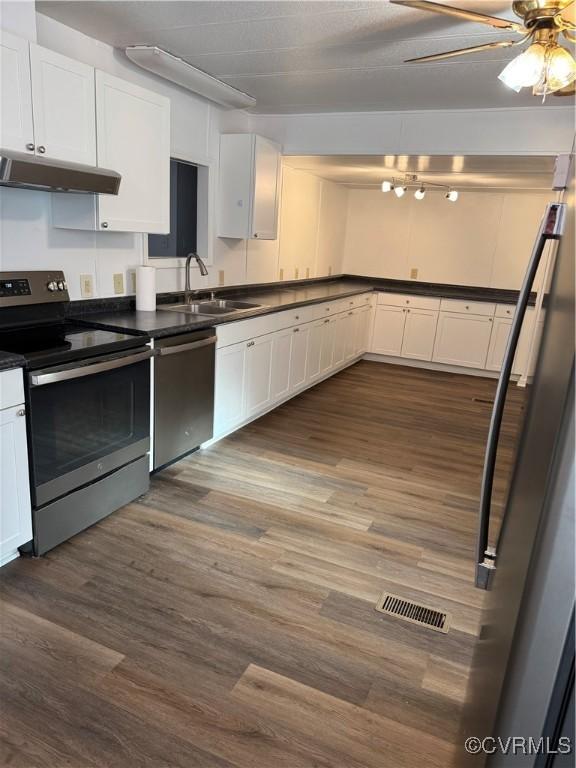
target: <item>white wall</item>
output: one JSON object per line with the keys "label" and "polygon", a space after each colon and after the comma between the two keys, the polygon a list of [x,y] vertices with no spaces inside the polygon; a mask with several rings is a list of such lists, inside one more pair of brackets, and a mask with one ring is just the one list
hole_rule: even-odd
{"label": "white wall", "polygon": [[353,189],[348,192],[349,199],[343,269],[347,273],[409,280],[411,269],[418,269],[418,281],[515,289],[519,288],[544,207],[554,197],[552,192],[495,192],[462,190],[456,203],[447,202],[442,192],[428,192],[424,200],[418,202],[410,192],[400,199],[393,194],[370,189]]}

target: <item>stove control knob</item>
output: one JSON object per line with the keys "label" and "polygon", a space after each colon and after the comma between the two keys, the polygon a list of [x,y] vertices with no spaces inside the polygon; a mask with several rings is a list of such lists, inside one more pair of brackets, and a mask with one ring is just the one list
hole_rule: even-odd
{"label": "stove control knob", "polygon": [[56,282],[54,281],[50,281],[47,285],[47,287],[48,291],[53,292],[57,291],[58,290],[58,286]]}
{"label": "stove control knob", "polygon": [[57,286],[59,291],[62,291],[66,290],[66,285],[64,281],[58,281]]}

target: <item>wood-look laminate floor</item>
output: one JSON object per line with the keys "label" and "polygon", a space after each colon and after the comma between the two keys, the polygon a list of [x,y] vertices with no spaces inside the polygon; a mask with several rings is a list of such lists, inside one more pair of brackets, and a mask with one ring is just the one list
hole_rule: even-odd
{"label": "wood-look laminate floor", "polygon": [[[478,490],[485,441],[494,381],[361,361],[209,449],[189,457],[154,478],[150,493],[40,559],[15,561],[1,571],[0,764],[17,768],[362,768],[444,768],[454,763],[456,732],[483,594],[472,586]],[[373,604],[385,589],[451,612],[453,628],[445,635],[381,615]],[[514,387],[513,410],[519,413],[523,394]]]}

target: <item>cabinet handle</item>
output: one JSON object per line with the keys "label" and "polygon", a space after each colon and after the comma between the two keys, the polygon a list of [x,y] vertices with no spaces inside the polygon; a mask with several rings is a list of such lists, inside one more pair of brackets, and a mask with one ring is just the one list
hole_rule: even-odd
{"label": "cabinet handle", "polygon": [[258,236],[258,233],[254,233],[253,237],[256,238],[258,238],[259,234]]}
{"label": "cabinet handle", "polygon": [[296,315],[295,318],[297,320],[299,320],[300,319],[298,315]]}
{"label": "cabinet handle", "polygon": [[105,222],[105,221],[101,223],[101,227],[105,229],[108,228],[108,222]]}
{"label": "cabinet handle", "polygon": [[330,311],[330,307],[326,307],[325,310],[326,312]]}
{"label": "cabinet handle", "polygon": [[469,308],[469,305],[466,305],[465,308],[467,310],[469,310],[470,306]]}
{"label": "cabinet handle", "polygon": [[409,304],[411,302],[408,300],[406,300],[406,304]]}
{"label": "cabinet handle", "polygon": [[297,328],[293,329],[294,334],[295,333],[298,333],[300,329],[298,328]]}
{"label": "cabinet handle", "polygon": [[407,308],[406,313],[410,313],[410,309],[408,309]]}
{"label": "cabinet handle", "polygon": [[493,318],[489,318],[489,322],[493,322]]}
{"label": "cabinet handle", "polygon": [[324,322],[324,324],[326,324],[330,322],[330,319],[325,319]]}
{"label": "cabinet handle", "polygon": [[42,145],[38,146],[38,152],[42,154],[44,154],[46,152],[46,148]]}
{"label": "cabinet handle", "polygon": [[34,151],[35,149],[35,145],[32,143],[27,143],[25,146],[25,148],[29,151]]}
{"label": "cabinet handle", "polygon": [[21,417],[25,416],[26,412],[24,408],[21,409],[20,409],[16,412],[16,416]]}
{"label": "cabinet handle", "polygon": [[348,315],[351,316],[353,315],[353,312],[348,312]]}

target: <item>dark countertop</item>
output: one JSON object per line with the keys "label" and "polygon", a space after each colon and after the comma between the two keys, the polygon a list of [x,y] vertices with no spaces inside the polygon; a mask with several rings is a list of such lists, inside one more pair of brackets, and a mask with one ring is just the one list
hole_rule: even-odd
{"label": "dark countertop", "polygon": [[9,352],[0,351],[0,371],[7,370],[24,366],[25,362],[24,358],[19,355]]}
{"label": "dark countertop", "polygon": [[167,305],[184,301],[181,293],[165,294],[158,297],[159,308],[152,312],[139,312],[125,304],[111,303],[101,300],[100,307],[109,311],[97,312],[84,312],[82,307],[78,307],[77,319],[81,319],[96,327],[147,335],[157,338],[203,329],[296,307],[356,295],[374,290],[381,292],[399,293],[498,303],[515,303],[518,295],[517,291],[382,279],[343,276],[288,284],[280,283],[230,287],[214,291],[217,295],[237,298],[262,305],[256,309],[224,316],[212,316],[192,317],[186,313],[162,309],[163,304]]}

